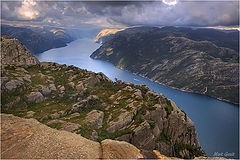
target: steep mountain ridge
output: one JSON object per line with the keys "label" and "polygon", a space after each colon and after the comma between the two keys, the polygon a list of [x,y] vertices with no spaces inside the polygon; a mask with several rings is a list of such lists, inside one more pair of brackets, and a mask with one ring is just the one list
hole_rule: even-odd
{"label": "steep mountain ridge", "polygon": [[1,27],[1,35],[3,35],[7,36],[11,38],[15,38],[21,41],[32,53],[37,54],[41,53],[47,50],[54,48],[62,47],[67,46],[65,45],[73,40],[68,34],[67,34],[62,30],[49,30],[39,27],[29,27],[21,26],[21,27],[6,25],[2,24]]}
{"label": "steep mountain ridge", "polygon": [[183,90],[207,95],[213,97],[232,102],[233,103],[238,103],[238,86],[239,88],[238,79],[238,68],[239,70],[238,61],[239,56],[237,52],[229,48],[219,47],[214,43],[207,41],[197,41],[189,39],[185,37],[177,36],[168,36],[178,34],[180,33],[174,33],[161,34],[163,29],[147,27],[145,28],[138,28],[128,29],[118,32],[91,55],[92,58],[109,61],[119,68],[124,69],[143,76],[160,83]]}
{"label": "steep mountain ridge", "polygon": [[155,93],[147,87],[143,85],[135,85],[120,81],[113,82],[101,73],[96,73],[81,69],[74,66],[61,65],[56,63],[44,62],[35,64],[6,64],[2,65],[1,89],[2,107],[1,112],[25,118],[33,118],[44,124],[57,129],[77,133],[84,137],[92,140],[101,142],[106,139],[112,139],[124,141],[131,143],[145,153],[153,152],[151,150],[158,150],[161,154],[172,157],[173,156],[183,158],[192,158],[205,155],[198,141],[198,136],[194,124],[184,111],[180,110],[174,103],[161,94]]}

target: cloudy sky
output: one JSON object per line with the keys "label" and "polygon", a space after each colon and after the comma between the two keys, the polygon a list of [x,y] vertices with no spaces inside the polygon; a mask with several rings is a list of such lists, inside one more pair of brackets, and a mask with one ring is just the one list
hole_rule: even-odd
{"label": "cloudy sky", "polygon": [[84,25],[92,25],[106,28],[118,28],[131,26],[144,25],[167,26],[165,25],[178,26],[235,26],[239,24],[239,6],[238,1],[200,1],[196,2],[188,0],[183,1],[179,0],[146,1],[137,2],[137,1],[118,2],[114,1],[108,2],[99,1],[95,2],[91,1],[86,2],[80,1],[61,2],[41,1],[23,0],[25,1],[1,1],[1,23],[18,23],[48,25],[67,27],[78,27]]}

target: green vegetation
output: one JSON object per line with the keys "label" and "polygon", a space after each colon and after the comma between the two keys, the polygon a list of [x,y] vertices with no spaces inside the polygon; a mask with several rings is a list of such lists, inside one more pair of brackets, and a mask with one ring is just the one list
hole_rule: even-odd
{"label": "green vegetation", "polygon": [[171,101],[167,99],[166,100],[166,104],[165,109],[167,113],[167,116],[170,115],[173,110],[173,108],[171,104]]}
{"label": "green vegetation", "polygon": [[[53,128],[60,129],[64,126],[61,126],[66,122],[77,124],[82,126],[72,131],[88,139],[92,137],[92,133],[96,131],[98,135],[97,141],[101,141],[105,139],[114,139],[126,134],[130,134],[134,135],[134,130],[138,127],[145,121],[149,122],[151,133],[156,126],[158,122],[150,117],[146,118],[147,114],[152,115],[159,106],[161,110],[165,110],[168,116],[172,113],[173,107],[170,100],[161,95],[158,95],[150,92],[150,89],[143,85],[136,85],[125,83],[109,81],[95,78],[101,76],[94,73],[71,66],[59,65],[53,63],[47,66],[35,65],[27,66],[24,68],[27,72],[23,73],[10,66],[6,66],[3,71],[3,75],[9,78],[7,81],[3,83],[3,87],[10,80],[20,79],[26,75],[31,76],[31,82],[25,81],[11,92],[9,92],[5,87],[2,91],[2,101],[3,107],[1,112],[15,115],[21,117],[30,118],[34,118],[43,123]],[[94,129],[90,127],[90,122],[86,120],[87,114],[93,110],[98,110],[104,112],[102,127]],[[129,111],[131,115],[131,122],[126,122],[126,126],[119,129],[112,133],[108,132],[107,130],[112,123],[122,123],[119,117],[123,113],[127,115]],[[27,97],[31,92],[40,92],[45,99],[39,102],[34,101],[30,102]],[[163,142],[172,145],[171,139],[170,135],[166,135],[163,131],[160,136],[152,143]],[[42,88],[50,88],[53,84],[56,88],[48,94],[43,94]],[[137,97],[135,93],[139,93],[139,89],[141,92],[142,98]],[[82,84],[83,88],[77,89],[76,87],[78,84]],[[6,105],[12,102],[14,103],[11,107],[7,107]],[[187,131],[191,133],[191,130],[188,127]],[[19,97],[19,101],[13,102]],[[51,120],[62,120],[55,122]],[[160,117],[164,119],[169,117]]]}
{"label": "green vegetation", "polygon": [[182,158],[190,159],[194,159],[192,158],[200,156],[204,154],[202,150],[201,149],[201,148],[193,146],[188,144],[180,143],[181,144],[176,144],[175,143],[174,148],[176,155],[174,156],[180,157],[179,152],[186,149],[187,150],[189,151],[189,157],[184,157]]}
{"label": "green vegetation", "polygon": [[168,135],[163,132],[165,131],[162,131],[158,139],[157,138],[157,142],[163,142],[170,145],[171,143],[171,139]]}
{"label": "green vegetation", "polygon": [[100,142],[105,139],[114,139],[118,137],[126,134],[130,134],[134,132],[133,131],[129,129],[127,129],[119,130],[113,133],[108,133],[104,128],[103,126],[103,128],[96,131],[99,133],[98,140]]}

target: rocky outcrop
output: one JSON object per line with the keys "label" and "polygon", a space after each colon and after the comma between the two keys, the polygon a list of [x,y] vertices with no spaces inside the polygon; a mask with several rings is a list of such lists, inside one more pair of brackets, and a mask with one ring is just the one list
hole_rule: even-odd
{"label": "rocky outcrop", "polygon": [[10,39],[6,37],[2,36],[1,39],[1,63],[4,64],[35,64],[39,63],[39,62],[36,57],[32,55],[28,49],[24,46],[16,39]]}
{"label": "rocky outcrop", "polygon": [[27,101],[30,102],[42,102],[44,99],[43,95],[39,92],[31,92],[27,97]]}
{"label": "rocky outcrop", "polygon": [[88,127],[94,129],[98,129],[102,127],[103,120],[104,116],[104,112],[96,110],[92,110],[92,111],[88,113],[85,119],[85,120],[88,124]]}
{"label": "rocky outcrop", "polygon": [[[106,77],[103,73],[96,73],[81,69],[74,66],[61,65],[56,63],[46,62],[42,62],[34,65],[2,65],[2,71],[1,90],[2,108],[1,112],[14,114],[16,116],[36,119],[40,122],[58,130],[63,130],[75,133],[92,140],[100,142],[106,139],[119,140],[126,141],[121,143],[107,141],[109,150],[105,155],[115,158],[122,157],[127,158],[125,146],[127,148],[139,147],[144,158],[148,155],[153,158],[152,150],[157,150],[162,154],[169,156],[175,156],[183,158],[193,158],[204,154],[198,141],[198,137],[193,123],[184,112],[179,109],[174,103],[161,94],[155,93],[146,86],[142,85],[136,85],[120,81],[113,82]],[[56,156],[64,158],[55,151],[51,150],[39,149],[39,152],[48,153],[45,158],[52,158]],[[31,145],[36,145],[38,142],[42,145],[46,145],[48,139],[55,139],[55,136],[49,133],[48,136],[44,135],[46,141],[40,143],[38,139]],[[140,156],[139,150],[133,149],[133,153],[128,154],[135,158]],[[38,148],[34,148],[37,150],[30,149],[26,154],[30,153],[37,152]],[[41,155],[37,153],[36,155],[30,155],[36,158]],[[115,149],[119,152],[112,156]],[[25,155],[23,152],[18,154],[22,156]],[[63,144],[67,147],[71,144]],[[54,154],[50,154],[50,150],[54,152]],[[78,155],[73,148],[74,154]],[[32,120],[23,120],[27,122]],[[87,158],[87,155],[81,158]],[[132,143],[130,145],[125,142]],[[73,158],[70,156],[65,158]],[[32,158],[27,156],[25,158]]]}
{"label": "rocky outcrop", "polygon": [[[143,85],[136,86],[131,83],[126,83],[121,81],[113,82],[101,74],[94,73],[71,66],[60,65],[55,63],[40,63],[40,65],[22,66],[3,66],[3,70],[2,74],[5,78],[2,82],[2,112],[12,113],[18,116],[29,118],[34,118],[51,127],[61,130],[65,130],[79,134],[89,139],[97,141],[101,141],[105,139],[112,139],[125,141],[130,143],[142,150],[150,151],[154,149],[167,156],[175,156],[185,158],[192,158],[198,156],[204,155],[198,141],[198,137],[193,123],[184,112],[179,109],[176,105],[161,94],[154,93],[147,87]],[[8,90],[8,82],[20,79],[21,85],[14,89],[14,93]],[[69,84],[69,78],[74,85],[82,83],[83,89],[72,88]],[[30,77],[30,81],[22,80],[27,74]],[[25,72],[15,68],[24,68]],[[85,81],[91,79],[93,81]]]}
{"label": "rocky outcrop", "polygon": [[86,139],[78,135],[69,132],[63,131],[59,131],[50,128],[44,125],[33,119],[24,119],[9,115],[1,115],[2,120],[1,127],[1,159],[37,159],[41,158],[48,159],[57,159],[55,158],[64,159],[76,159],[74,158],[83,159],[96,159],[101,157],[101,147],[99,143],[92,141]]}
{"label": "rocky outcrop", "polygon": [[44,125],[33,119],[24,119],[10,115],[1,114],[2,121],[1,136],[1,158],[4,159],[55,159],[101,159],[134,159],[143,158],[141,151],[129,143],[111,140],[105,140],[100,143],[92,141],[75,134],[69,132],[52,129]]}
{"label": "rocky outcrop", "polygon": [[[203,94],[223,100],[229,101],[233,103],[238,103],[239,74],[238,53],[238,37],[238,33],[230,34],[223,32],[214,30],[210,30],[216,36],[210,36],[203,32],[202,36],[194,32],[200,32],[203,30],[198,30],[194,31],[190,29],[167,27],[160,28],[152,27],[137,27],[135,28],[130,28],[117,33],[109,39],[98,49],[91,55],[92,58],[109,61],[119,68],[129,71],[148,78],[153,81],[186,91]],[[217,39],[218,36],[226,39]],[[236,39],[230,43],[230,39]],[[194,37],[197,34],[198,38]]]}

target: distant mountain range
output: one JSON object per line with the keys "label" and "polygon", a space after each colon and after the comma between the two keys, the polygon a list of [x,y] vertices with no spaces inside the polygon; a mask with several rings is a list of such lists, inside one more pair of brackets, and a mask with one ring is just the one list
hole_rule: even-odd
{"label": "distant mountain range", "polygon": [[116,67],[130,71],[148,78],[159,83],[183,90],[207,95],[234,103],[239,103],[238,99],[239,91],[239,65],[238,60],[239,56],[238,52],[239,48],[238,36],[239,32],[234,30],[230,31],[224,31],[212,29],[196,29],[177,27],[165,27],[161,28],[155,27],[137,27],[123,30],[109,36],[100,48],[99,48],[90,56],[95,59],[100,59],[112,62]]}
{"label": "distant mountain range", "polygon": [[38,54],[53,48],[64,47],[68,43],[70,42],[74,39],[64,31],[66,30],[56,28],[48,29],[47,29],[43,27],[35,27],[19,26],[21,27],[15,26],[5,25],[1,25],[1,35],[4,35],[10,38],[15,38],[21,41],[32,53],[37,54]]}

